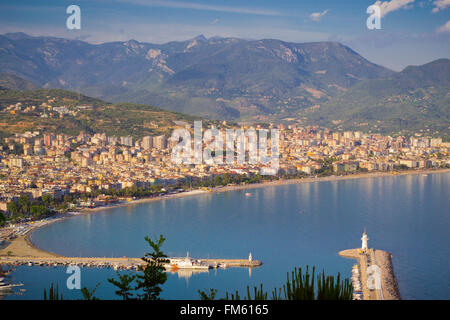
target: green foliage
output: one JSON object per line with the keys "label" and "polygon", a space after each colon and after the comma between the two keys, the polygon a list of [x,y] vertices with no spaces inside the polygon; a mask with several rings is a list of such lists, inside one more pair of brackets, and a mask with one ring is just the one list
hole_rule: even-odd
{"label": "green foliage", "polygon": [[6,222],[6,218],[3,212],[1,210],[0,213],[0,227],[4,225]]}
{"label": "green foliage", "polygon": [[[274,288],[272,292],[272,300],[351,300],[353,289],[349,279],[341,280],[339,272],[336,278],[333,276],[326,276],[324,271],[317,276],[317,287],[315,284],[315,267],[312,268],[312,273],[309,272],[309,266],[306,266],[306,270],[303,274],[302,268],[295,268],[291,273],[291,278],[287,272],[287,278],[286,282],[281,289]],[[252,296],[249,286],[247,286],[247,294],[243,299],[252,300],[268,300],[268,293],[263,290],[262,283],[259,288],[254,286]],[[241,300],[241,296],[237,290],[235,293],[226,293],[225,300]],[[208,297],[205,292],[198,291],[202,299]],[[216,290],[213,297],[215,297]]]}
{"label": "green foliage", "polygon": [[50,212],[49,208],[43,205],[31,205],[30,209],[30,213],[34,218],[39,219],[44,217],[48,215]]}
{"label": "green foliage", "polygon": [[114,278],[107,279],[107,280],[119,289],[115,291],[115,294],[123,298],[123,300],[128,300],[133,298],[133,293],[131,292],[133,289],[132,285],[131,285],[136,278],[136,274],[131,276],[126,274],[121,275],[118,271],[117,273],[119,280],[112,279]]}
{"label": "green foliage", "polygon": [[98,287],[99,287],[100,283],[98,283],[94,289],[90,290],[86,287],[81,288],[81,292],[84,300],[99,300],[99,298],[95,297],[94,294]]}
{"label": "green foliage", "polygon": [[309,269],[307,265],[305,274],[302,274],[302,270],[300,267],[299,269],[295,268],[291,275],[291,281],[289,278],[289,272],[287,275],[287,279],[286,284],[283,285],[284,298],[287,300],[314,300],[315,297],[314,292],[314,282],[315,268],[313,266],[312,275],[309,274]]}
{"label": "green foliage", "polygon": [[[166,282],[167,278],[165,271],[164,265],[167,261],[167,256],[160,250],[165,240],[165,239],[161,234],[158,240],[154,241],[147,236],[145,238],[146,241],[154,251],[145,254],[142,260],[146,262],[145,266],[139,268],[137,275],[133,276],[118,274],[118,280],[112,279],[107,280],[119,289],[114,292],[125,300],[131,299],[152,300],[159,300],[162,290],[161,286]],[[132,283],[136,280],[136,284],[132,287]],[[136,297],[132,292],[134,289]]]}
{"label": "green foliage", "polygon": [[[126,136],[130,135],[136,138],[140,138],[147,135],[158,135],[170,133],[174,126],[174,121],[181,120],[190,122],[200,118],[175,112],[171,112],[146,105],[127,103],[112,104],[74,92],[56,89],[43,89],[27,91],[2,90],[0,87],[0,108],[21,102],[23,106],[35,105],[37,107],[34,111],[25,113],[20,111],[13,114],[6,112],[0,112],[0,121],[3,125],[0,131],[0,136],[14,133],[37,129],[49,132],[77,135],[82,131],[89,133],[105,133],[110,136]],[[52,107],[65,106],[70,110],[76,112],[76,115],[65,115],[61,118],[54,112],[55,116],[44,118],[40,116],[44,111],[47,115],[51,112],[41,105],[49,100],[54,101],[50,103]],[[17,154],[23,154],[23,149],[20,144],[12,150],[7,152]],[[93,109],[78,109],[78,105],[91,105]],[[71,157],[68,152],[65,157]]]}
{"label": "green foliage", "polygon": [[322,273],[322,277],[318,276],[318,285],[317,300],[351,300],[352,298],[353,289],[349,279],[346,278],[343,283],[340,280],[340,273],[337,274],[336,282],[333,276],[329,276],[325,277],[324,270]]}
{"label": "green foliage", "polygon": [[198,290],[199,295],[201,300],[215,300],[216,295],[218,291],[219,290],[211,288],[209,293],[205,292],[207,291]]}
{"label": "green foliage", "polygon": [[49,293],[47,298],[47,292],[45,288],[44,291],[44,296],[43,300],[63,300],[63,293],[59,294],[59,290],[57,285],[55,289],[53,283],[51,283],[51,285],[49,289]]}
{"label": "green foliage", "polygon": [[140,270],[144,272],[137,275],[137,283],[136,290],[142,290],[144,294],[138,294],[141,299],[146,300],[159,300],[159,296],[162,290],[161,286],[166,282],[167,278],[163,264],[168,261],[164,258],[168,257],[160,249],[165,240],[165,238],[161,235],[157,242],[153,241],[147,236],[144,238],[154,251],[145,254],[142,260],[146,262],[146,265]]}
{"label": "green foliage", "polygon": [[118,197],[135,197],[139,198],[146,197],[161,193],[162,185],[156,184],[158,185],[153,185],[147,188],[136,187],[136,186],[131,187],[127,187],[119,190],[113,189],[106,189],[96,190],[86,194],[89,198],[94,198],[100,195],[106,195]]}
{"label": "green foliage", "polygon": [[43,195],[41,199],[36,199],[32,200],[26,195],[22,195],[17,201],[10,201],[7,206],[7,210],[10,214],[12,220],[18,220],[31,216],[36,219],[39,219],[48,216],[52,212],[50,207],[53,203],[53,198],[49,195]]}
{"label": "green foliage", "polygon": [[15,201],[12,201],[7,204],[7,210],[10,214],[13,217],[17,217],[19,214],[19,209]]}

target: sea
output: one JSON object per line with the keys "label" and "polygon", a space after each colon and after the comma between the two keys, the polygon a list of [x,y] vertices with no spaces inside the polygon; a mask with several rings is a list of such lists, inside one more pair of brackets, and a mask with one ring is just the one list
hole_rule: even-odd
{"label": "sea", "polygon": [[[146,235],[156,240],[162,234],[166,239],[161,250],[171,257],[248,259],[250,253],[254,259],[261,260],[263,265],[256,268],[237,268],[215,269],[200,273],[185,271],[169,273],[161,295],[162,299],[200,299],[199,290],[217,289],[217,298],[225,297],[226,292],[245,295],[247,286],[263,286],[271,298],[273,288],[281,288],[294,268],[311,269],[327,274],[350,278],[355,261],[337,255],[340,250],[360,247],[362,234],[365,228],[369,237],[369,247],[392,253],[394,270],[402,299],[450,299],[450,172],[391,176],[369,177],[355,179],[322,181],[265,187],[214,193],[209,193],[113,208],[85,215],[75,216],[33,231],[30,240],[39,248],[66,256],[101,257],[141,257],[152,250],[144,239]],[[24,284],[2,299],[42,299],[44,290],[52,284],[59,289],[65,299],[82,299],[81,290],[67,288],[67,280],[70,275],[65,267],[18,266],[12,269],[7,281]],[[96,290],[94,295],[101,299],[117,299],[114,286],[108,282],[107,278],[117,278],[116,271],[109,269],[97,269],[81,268],[81,286]]]}

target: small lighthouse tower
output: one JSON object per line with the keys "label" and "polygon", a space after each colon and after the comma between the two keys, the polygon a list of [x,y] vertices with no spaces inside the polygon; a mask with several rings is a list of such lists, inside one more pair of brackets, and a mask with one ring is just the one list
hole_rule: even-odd
{"label": "small lighthouse tower", "polygon": [[364,228],[364,232],[361,239],[362,241],[362,246],[361,248],[364,253],[368,248],[368,242],[369,238],[368,237],[365,229]]}
{"label": "small lighthouse tower", "polygon": [[250,251],[249,255],[249,259],[248,257],[249,262],[252,262],[252,255]]}

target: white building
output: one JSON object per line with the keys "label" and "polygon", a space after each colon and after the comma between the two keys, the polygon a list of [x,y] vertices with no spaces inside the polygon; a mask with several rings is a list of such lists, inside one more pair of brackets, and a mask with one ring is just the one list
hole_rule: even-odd
{"label": "white building", "polygon": [[361,249],[364,251],[366,251],[368,248],[368,241],[369,239],[365,230],[364,231],[363,235],[361,239],[362,241],[362,245]]}

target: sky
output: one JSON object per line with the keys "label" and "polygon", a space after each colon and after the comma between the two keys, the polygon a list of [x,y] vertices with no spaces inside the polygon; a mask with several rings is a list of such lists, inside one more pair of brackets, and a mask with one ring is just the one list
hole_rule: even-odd
{"label": "sky", "polygon": [[[70,0],[24,0],[8,1],[0,0],[0,34],[11,32],[23,32],[35,36],[51,36],[83,40],[92,43],[99,43],[134,39],[142,42],[161,43],[190,39],[201,34],[207,37],[217,36],[250,39],[278,39],[290,42],[337,41],[343,43],[373,62],[398,71],[409,65],[420,65],[441,58],[450,58],[450,0],[286,0]],[[81,8],[81,30],[67,30],[66,21],[69,16],[66,12],[67,7],[74,4]],[[367,8],[375,4],[381,9],[381,29],[368,30],[366,23],[368,17]]]}

